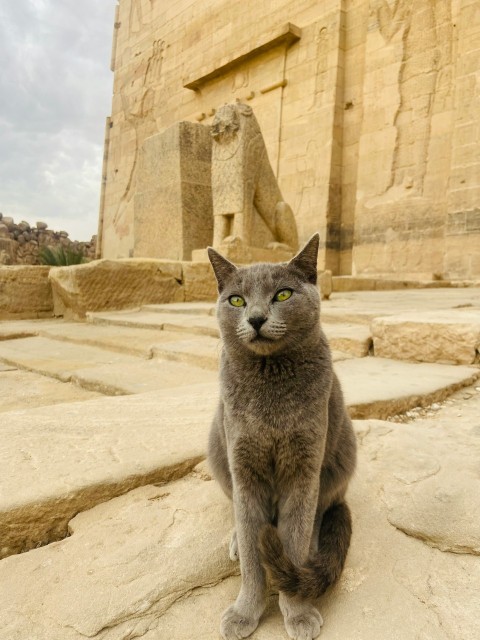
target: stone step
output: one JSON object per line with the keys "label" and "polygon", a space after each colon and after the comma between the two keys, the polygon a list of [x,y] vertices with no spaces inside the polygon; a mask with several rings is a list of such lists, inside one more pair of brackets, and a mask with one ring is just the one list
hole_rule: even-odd
{"label": "stone step", "polygon": [[[228,544],[233,524],[231,505],[211,477],[204,462],[183,478],[160,486],[142,486],[76,515],[68,524],[70,536],[56,543],[0,561],[0,626],[6,639],[81,640],[87,637],[105,640],[139,637],[149,640],[209,640],[217,637],[222,612],[234,601],[240,588],[239,565],[228,559]],[[377,421],[355,422],[359,445],[358,467],[347,494],[353,517],[353,539],[340,580],[316,603],[325,621],[321,635],[332,640],[384,640],[391,637],[406,640],[419,636],[431,640],[476,640],[478,633],[478,599],[472,586],[480,582],[480,563],[477,553],[480,543],[480,530],[477,515],[480,505],[480,491],[471,489],[478,481],[475,472],[478,455],[477,437],[466,420],[451,429],[456,411],[441,410],[439,419],[404,425]],[[254,640],[273,640],[287,638],[276,595],[271,595],[257,630],[250,637]],[[98,452],[111,464],[107,450]],[[438,549],[457,551],[461,553],[440,553]]]}
{"label": "stone step", "polygon": [[[139,361],[137,372],[130,371],[131,387],[121,378],[116,384],[126,393],[137,394],[118,398],[103,398],[2,414],[0,464],[7,478],[0,504],[0,536],[8,550],[4,555],[56,539],[64,533],[68,519],[75,513],[132,487],[149,482],[148,477],[165,478],[164,466],[185,464],[185,460],[201,457],[205,453],[207,435],[218,397],[217,373],[201,370],[200,380],[216,380],[200,384],[159,390],[148,367],[156,365],[155,361]],[[442,365],[402,363],[374,358],[362,358],[339,362],[335,366],[343,386],[347,403],[353,416],[383,418],[418,405],[440,400],[460,386],[470,384],[480,373],[476,368]],[[106,381],[96,369],[88,373],[77,369],[74,380],[84,375],[89,382],[97,375],[96,389]],[[114,387],[116,371],[128,366],[116,364],[107,381]],[[163,362],[162,372],[167,364],[193,369],[187,365]],[[137,393],[153,387],[153,393]]]}
{"label": "stone step", "polygon": [[0,364],[0,413],[17,409],[22,410],[42,406],[88,400],[99,396],[99,393],[83,389],[71,383],[63,383],[57,380],[27,371],[20,370],[13,366]]}
{"label": "stone step", "polygon": [[[203,382],[209,382],[216,383],[218,374],[212,370],[214,357],[209,353],[212,363],[205,355],[200,361],[204,368],[189,363],[187,357],[182,361],[175,361],[175,356],[168,360],[157,360],[157,359],[127,363],[121,366],[113,364],[81,369],[72,373],[71,381],[85,389],[101,392],[105,395],[124,395],[135,394],[164,389],[170,389]],[[181,357],[181,353],[172,355]]]}
{"label": "stone step", "polygon": [[375,348],[375,354],[383,357],[424,362],[443,362],[455,364],[472,364],[480,361],[480,310],[472,310],[468,308],[460,308],[447,310],[429,311],[418,313],[408,313],[375,319],[372,323],[372,331]]}
{"label": "stone step", "polygon": [[219,364],[222,347],[220,339],[207,336],[197,336],[190,338],[157,344],[153,345],[153,351],[154,357],[164,359],[187,363],[203,368],[217,371]]}
{"label": "stone step", "polygon": [[143,329],[121,326],[99,325],[87,323],[62,323],[55,327],[43,329],[39,329],[38,335],[52,339],[81,344],[136,356],[147,359],[153,358],[156,346],[178,341],[181,337],[177,331],[166,331],[159,329]]}
{"label": "stone step", "polygon": [[[189,477],[163,486],[144,486],[78,515],[69,524],[71,536],[60,542],[0,561],[0,625],[4,639],[75,640],[82,638],[131,638],[143,636],[178,598],[207,583],[212,583],[238,573],[238,564],[228,559],[228,545],[231,523],[231,507],[213,481],[196,477]],[[20,604],[19,598],[28,594],[29,600]],[[210,638],[217,637],[216,628],[211,630]],[[197,637],[191,628],[190,638]]]}
{"label": "stone step", "polygon": [[[9,327],[0,327],[0,342],[20,338],[37,336],[105,349],[149,359],[155,357],[163,357],[167,359],[190,362],[197,366],[202,366],[202,361],[208,361],[206,368],[214,368],[218,367],[219,339],[208,336],[200,336],[196,334],[181,334],[177,331],[170,331],[156,328],[150,329],[142,329],[137,327],[74,322],[50,321],[37,321],[26,326],[21,329],[21,324],[17,322],[6,323]],[[174,343],[178,343],[178,357],[176,357]],[[168,348],[164,347],[167,343],[172,343]],[[187,353],[189,345],[191,353]]]}
{"label": "stone step", "polygon": [[193,334],[204,335],[215,337],[219,337],[219,332],[216,317],[198,314],[164,313],[148,310],[135,310],[133,311],[101,312],[87,313],[87,320],[91,323],[105,325],[130,327],[134,328],[149,329],[155,328],[170,331],[181,331]]}
{"label": "stone step", "polygon": [[[119,326],[146,330],[145,327],[153,327],[171,332],[178,331],[216,337],[220,335],[216,318],[212,316],[190,313],[180,314],[181,303],[177,305],[154,305],[159,308],[153,312],[150,305],[140,310],[88,314],[89,322],[95,325]],[[324,323],[322,325],[333,351],[338,351],[358,357],[368,355],[372,342],[371,335],[368,327],[352,323]],[[178,310],[164,313],[162,309],[167,306],[174,307]],[[169,352],[171,348],[167,347],[164,351]]]}
{"label": "stone step", "polygon": [[214,304],[206,302],[185,302],[183,303],[155,304],[141,306],[141,310],[146,311],[153,311],[159,313],[177,313],[184,314],[214,316],[216,308]]}
{"label": "stone step", "polygon": [[0,491],[0,558],[62,538],[66,535],[68,521],[76,514],[135,487],[154,482],[164,482],[183,474],[205,456],[209,426],[217,404],[217,384],[201,384],[179,391],[174,389],[121,397],[102,397],[86,401],[3,413],[0,422],[0,468],[2,472]]}
{"label": "stone step", "polygon": [[86,389],[108,395],[123,395],[179,386],[216,379],[216,374],[191,364],[156,360],[145,360],[125,354],[120,354],[95,347],[55,340],[41,336],[0,342],[0,360],[11,365],[65,382],[72,382]]}
{"label": "stone step", "polygon": [[74,371],[79,369],[112,364],[120,367],[138,361],[136,357],[123,354],[119,354],[94,347],[69,343],[38,336],[0,342],[0,360],[7,364],[55,378],[64,382],[70,381]]}
{"label": "stone step", "polygon": [[349,408],[352,418],[364,419],[369,418],[385,419],[417,406],[426,406],[432,403],[441,401],[460,388],[471,384],[480,377],[480,370],[474,367],[424,363],[401,362],[377,357],[373,358],[355,358],[335,363],[335,369],[342,385],[346,403]]}
{"label": "stone step", "polygon": [[372,346],[372,338],[370,330],[367,326],[351,323],[322,323],[322,328],[326,335],[332,351],[339,351],[355,357],[363,357],[368,355]]}

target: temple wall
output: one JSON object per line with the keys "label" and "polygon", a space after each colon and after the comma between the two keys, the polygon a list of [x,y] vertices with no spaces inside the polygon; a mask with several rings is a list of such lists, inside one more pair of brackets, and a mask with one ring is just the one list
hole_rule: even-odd
{"label": "temple wall", "polygon": [[284,197],[294,210],[301,242],[318,229],[322,238],[320,265],[339,274],[371,274],[473,278],[480,276],[480,6],[477,0],[291,0],[230,2],[226,0],[120,0],[116,20],[112,65],[114,72],[114,91],[106,151],[105,180],[99,229],[102,256],[110,258],[134,256],[134,205],[141,145],[147,138],[182,120],[209,125],[218,106],[238,100],[251,105],[262,129],[271,162]]}

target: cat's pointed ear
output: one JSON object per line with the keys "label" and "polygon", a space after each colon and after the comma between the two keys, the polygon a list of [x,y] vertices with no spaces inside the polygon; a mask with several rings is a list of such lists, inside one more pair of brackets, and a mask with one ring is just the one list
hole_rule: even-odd
{"label": "cat's pointed ear", "polygon": [[211,247],[207,247],[207,251],[209,259],[214,271],[218,286],[219,294],[223,289],[226,282],[237,270],[237,267]]}
{"label": "cat's pointed ear", "polygon": [[310,239],[304,247],[295,257],[290,260],[289,265],[302,272],[309,283],[316,284],[317,280],[317,261],[320,237],[318,233],[315,233]]}

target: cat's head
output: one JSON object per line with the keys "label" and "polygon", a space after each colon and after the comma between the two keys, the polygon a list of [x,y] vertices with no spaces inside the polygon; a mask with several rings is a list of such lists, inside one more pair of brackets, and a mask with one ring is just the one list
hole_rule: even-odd
{"label": "cat's head", "polygon": [[320,297],[316,286],[317,276],[317,258],[319,242],[319,235],[315,234],[304,247],[290,262],[277,264],[263,263],[241,268],[237,267],[210,247],[207,251],[217,280],[219,293],[217,311],[222,337],[227,348],[244,348],[253,353],[262,356],[285,352],[294,347],[300,347],[316,328],[319,320]]}

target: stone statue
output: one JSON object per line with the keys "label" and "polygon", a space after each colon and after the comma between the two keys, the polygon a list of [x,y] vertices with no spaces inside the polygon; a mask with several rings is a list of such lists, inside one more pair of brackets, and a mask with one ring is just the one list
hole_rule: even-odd
{"label": "stone statue", "polygon": [[[216,113],[211,130],[213,140],[212,155],[212,191],[214,222],[213,247],[225,251],[232,258],[239,258],[242,253],[246,259],[256,256],[268,260],[268,252],[287,255],[296,251],[298,247],[298,238],[295,220],[290,206],[284,201],[270,163],[259,125],[250,106],[239,103],[223,105]],[[259,231],[258,216],[263,222],[263,236]],[[268,250],[259,254],[258,249]],[[266,240],[262,247],[262,239]]]}

